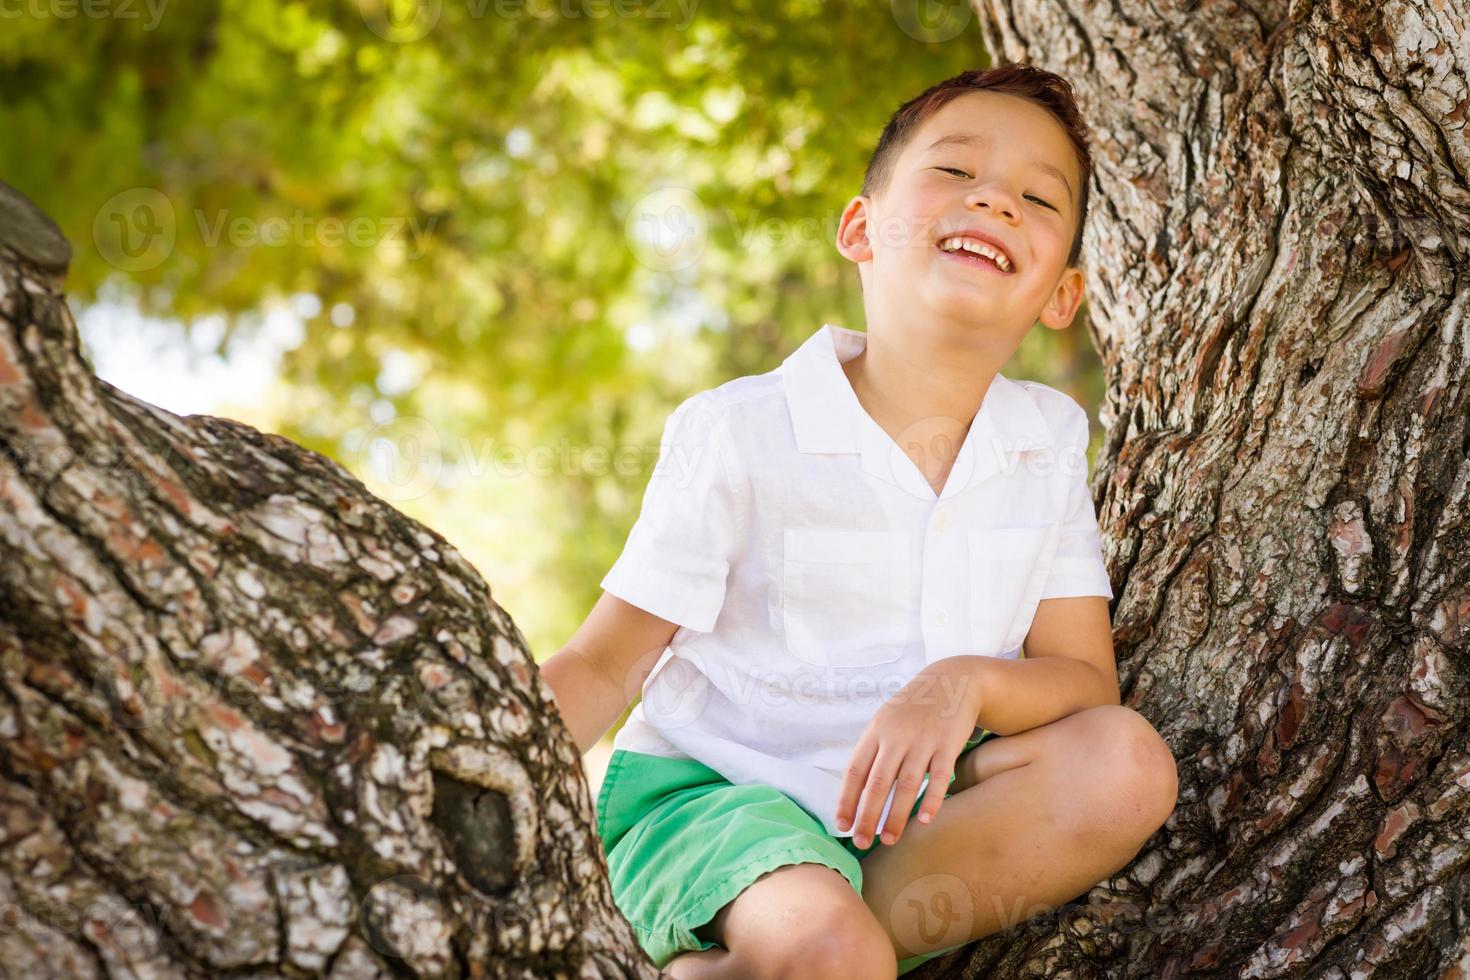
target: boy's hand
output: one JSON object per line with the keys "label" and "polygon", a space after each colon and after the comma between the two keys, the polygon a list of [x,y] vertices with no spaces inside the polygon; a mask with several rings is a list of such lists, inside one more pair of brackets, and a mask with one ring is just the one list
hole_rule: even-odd
{"label": "boy's hand", "polygon": [[[838,799],[836,817],[839,830],[854,826],[854,843],[866,849],[879,829],[876,825],[895,779],[898,787],[885,824],[883,842],[891,845],[899,841],[926,771],[931,775],[918,819],[930,823],[943,801],[959,753],[975,728],[981,697],[978,673],[971,669],[972,657],[953,657],[931,663],[878,709],[855,746]],[[852,821],[861,793],[861,807]]]}

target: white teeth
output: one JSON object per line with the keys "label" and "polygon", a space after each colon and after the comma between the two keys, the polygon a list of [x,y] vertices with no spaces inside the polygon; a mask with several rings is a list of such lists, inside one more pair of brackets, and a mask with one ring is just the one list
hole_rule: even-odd
{"label": "white teeth", "polygon": [[1001,252],[987,244],[974,239],[962,236],[956,236],[942,241],[939,247],[943,250],[949,252],[963,250],[990,258],[1002,271],[1009,272],[1011,267],[1009,262]]}

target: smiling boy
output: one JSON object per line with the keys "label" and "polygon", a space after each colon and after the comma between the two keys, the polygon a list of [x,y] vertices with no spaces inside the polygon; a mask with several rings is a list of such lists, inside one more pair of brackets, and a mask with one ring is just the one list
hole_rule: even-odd
{"label": "smiling boy", "polygon": [[859,269],[867,333],[825,324],[771,373],[738,378],[685,400],[670,416],[641,513],[590,617],[542,671],[584,752],[640,691],[644,698],[618,735],[596,807],[616,899],[650,956],[673,977],[896,977],[930,958],[1069,901],[1129,863],[1173,810],[1177,785],[1171,751],[1146,719],[1120,704],[1107,603],[1112,597],[1086,477],[1087,413],[1069,397],[1040,383],[1011,381],[999,372],[1034,324],[1067,329],[1082,299],[1081,238],[1091,166],[1082,123],[1065,79],[1022,64],[949,78],[899,108],[883,132],[860,193],[842,211],[835,245]]}

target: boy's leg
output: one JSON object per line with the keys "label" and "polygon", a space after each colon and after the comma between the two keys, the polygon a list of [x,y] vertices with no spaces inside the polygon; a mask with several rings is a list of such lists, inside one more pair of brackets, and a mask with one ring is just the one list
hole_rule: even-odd
{"label": "boy's leg", "polygon": [[1106,705],[1084,710],[1038,728],[982,742],[962,759],[954,786],[966,786],[946,799],[930,825],[910,819],[896,845],[878,845],[863,858],[863,899],[888,934],[899,960],[972,941],[1061,906],[1128,864],[1173,810],[1177,789],[1175,763],[1166,743],[1140,714],[1124,706]]}
{"label": "boy's leg", "polygon": [[880,980],[896,978],[897,962],[887,936],[843,874],[816,862],[779,866],[745,888],[709,922],[694,930],[696,936],[726,947],[678,955],[665,966],[665,972],[675,978],[789,978],[825,976]]}

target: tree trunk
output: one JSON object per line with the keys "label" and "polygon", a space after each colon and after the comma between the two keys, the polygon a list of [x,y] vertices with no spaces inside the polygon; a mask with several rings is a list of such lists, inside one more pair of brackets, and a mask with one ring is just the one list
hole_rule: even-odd
{"label": "tree trunk", "polygon": [[71,250],[50,221],[10,188],[0,183],[0,778],[0,974],[21,977],[657,977],[613,903],[580,757],[517,629],[476,572],[444,540],[386,505],[333,461],[225,418],[172,416],[93,377],[60,288]]}
{"label": "tree trunk", "polygon": [[1470,633],[1470,426],[1465,384],[1470,357],[1470,142],[1467,137],[1470,16],[1463,1],[1090,4],[978,2],[975,6],[994,61],[1029,61],[1067,75],[1093,128],[1097,170],[1085,244],[1092,329],[1109,379],[1096,489],[1108,560],[1119,592],[1113,616],[1125,699],[1164,732],[1181,766],[1178,810],[1128,868],[1037,928],[1021,925],[942,961],[937,977],[983,962],[992,975],[1458,977],[1470,975],[1466,896],[1470,835],[1467,650]]}

